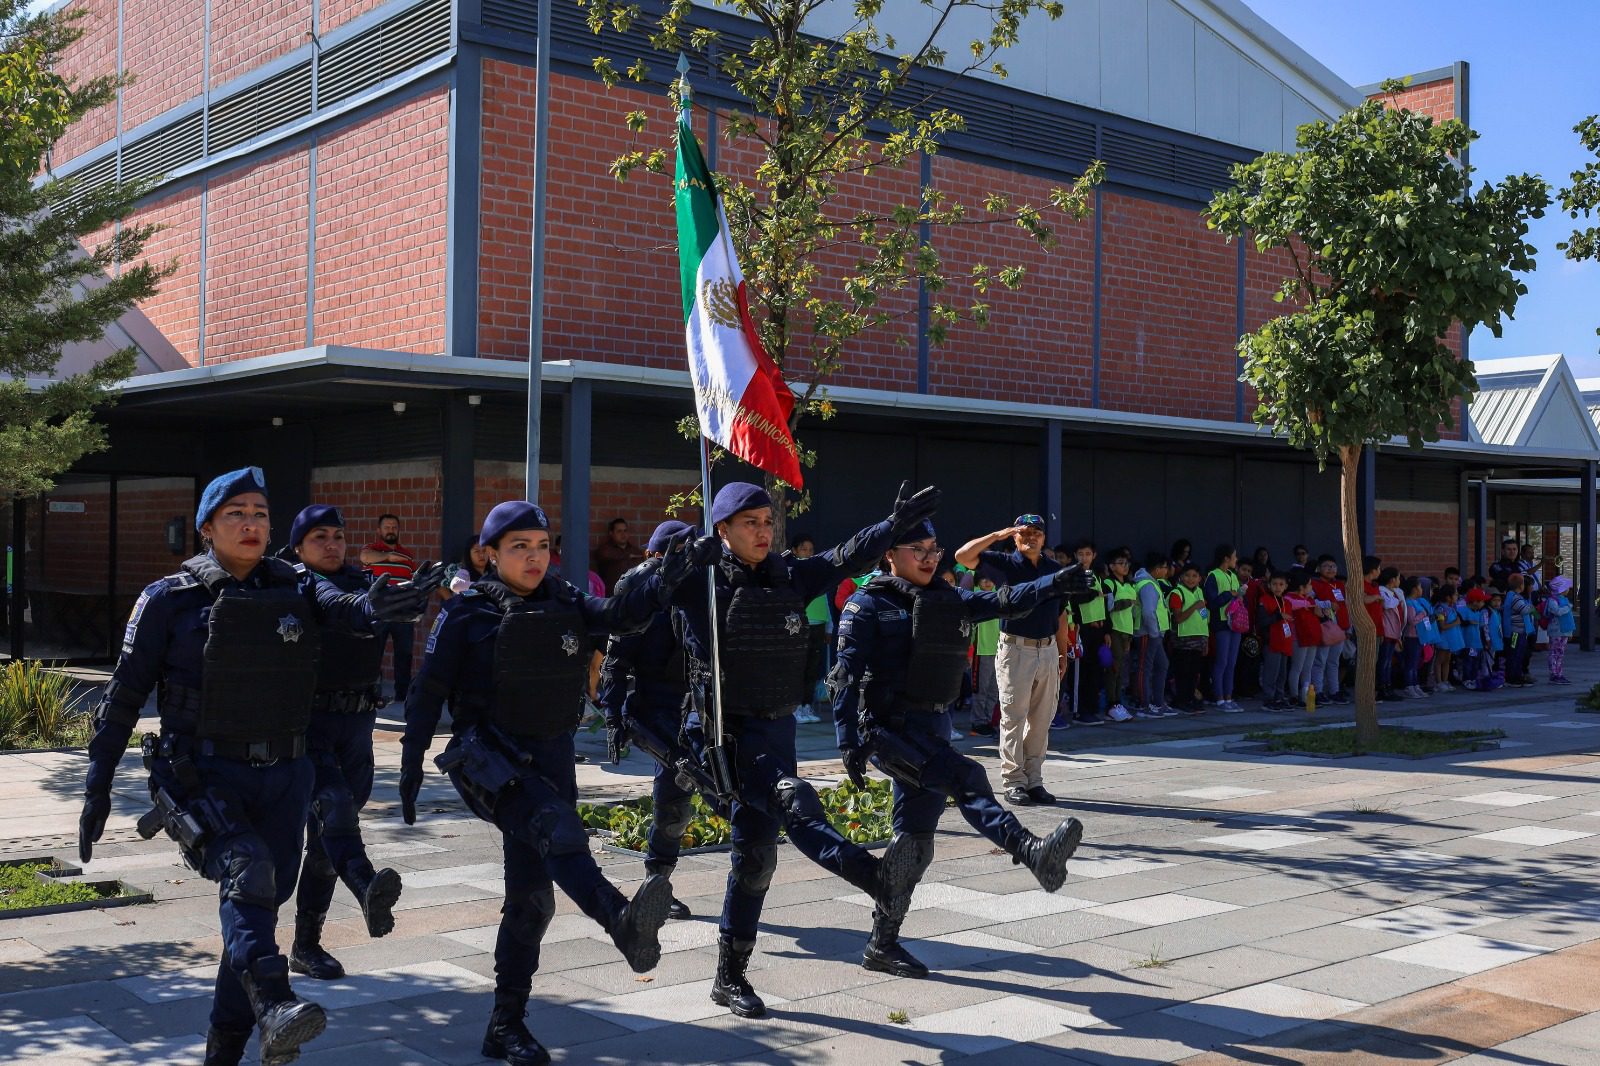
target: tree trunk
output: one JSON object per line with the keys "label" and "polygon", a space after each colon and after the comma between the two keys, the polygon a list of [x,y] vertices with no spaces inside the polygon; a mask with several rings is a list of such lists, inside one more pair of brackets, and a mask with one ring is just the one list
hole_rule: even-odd
{"label": "tree trunk", "polygon": [[1364,550],[1361,540],[1357,498],[1358,473],[1362,451],[1361,445],[1341,447],[1341,517],[1347,578],[1346,603],[1356,635],[1357,649],[1355,692],[1355,717],[1358,741],[1365,747],[1375,744],[1380,733],[1375,697],[1378,630],[1365,606],[1363,558]]}
{"label": "tree trunk", "polygon": [[780,553],[788,547],[787,538],[787,500],[785,491],[779,483],[779,479],[770,472],[763,471],[763,484],[773,502],[772,509],[774,522],[773,531],[772,551]]}

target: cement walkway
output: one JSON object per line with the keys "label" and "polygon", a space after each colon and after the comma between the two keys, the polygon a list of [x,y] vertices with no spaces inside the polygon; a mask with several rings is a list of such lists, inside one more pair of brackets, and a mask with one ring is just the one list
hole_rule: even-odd
{"label": "cement walkway", "polygon": [[[857,959],[871,919],[866,899],[784,846],[751,977],[772,1012],[764,1021],[737,1020],[707,1000],[726,854],[686,858],[673,882],[697,918],[668,927],[662,966],[645,979],[631,973],[601,932],[563,900],[545,947],[529,1025],[564,1063],[1196,1063],[1600,1063],[1600,898],[1600,714],[1575,713],[1572,700],[1600,678],[1600,656],[1571,656],[1576,684],[1385,706],[1419,727],[1501,727],[1509,735],[1501,750],[1429,760],[1269,758],[1225,751],[1226,735],[1288,716],[1218,716],[1057,733],[1045,777],[1061,809],[1018,811],[1038,830],[1070,811],[1085,820],[1089,836],[1062,891],[1050,896],[950,812],[904,931],[935,976],[915,982],[862,971]],[[179,865],[169,843],[138,841],[131,820],[143,809],[142,773],[131,753],[117,782],[117,808],[88,876],[116,876],[156,891],[155,905],[0,921],[0,1062],[198,1063],[217,948],[214,886]],[[347,897],[337,900],[326,938],[352,975],[331,985],[300,981],[297,990],[330,1008],[331,1025],[300,1061],[341,1066],[474,1063],[487,1011],[503,869],[496,835],[464,812],[446,781],[430,771],[416,828],[401,825],[394,800],[399,754],[395,736],[381,733],[379,786],[364,823],[374,857],[402,870],[407,884],[395,933],[369,942]],[[0,858],[43,854],[72,859],[84,760],[80,752],[0,756]],[[585,799],[640,794],[646,767],[638,757],[620,767],[580,766]],[[830,730],[806,726],[802,745],[814,780],[838,771]],[[639,862],[602,852],[598,857],[625,892],[644,874]],[[993,747],[962,743],[994,770]]]}

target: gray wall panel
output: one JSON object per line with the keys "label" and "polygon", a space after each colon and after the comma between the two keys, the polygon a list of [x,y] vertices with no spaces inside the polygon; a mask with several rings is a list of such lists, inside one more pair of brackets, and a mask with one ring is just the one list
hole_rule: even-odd
{"label": "gray wall panel", "polygon": [[1196,128],[1196,83],[1195,42],[1197,27],[1195,20],[1168,0],[1149,0],[1149,51],[1153,59],[1149,69],[1149,107],[1151,121],[1171,128],[1193,132]]}
{"label": "gray wall panel", "polygon": [[1100,11],[1100,38],[1102,73],[1102,107],[1116,113],[1140,119],[1149,119],[1149,51],[1146,0],[1102,0]]}

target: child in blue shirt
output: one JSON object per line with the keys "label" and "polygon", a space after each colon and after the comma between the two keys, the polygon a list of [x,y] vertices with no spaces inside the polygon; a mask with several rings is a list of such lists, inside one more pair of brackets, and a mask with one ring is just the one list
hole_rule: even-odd
{"label": "child in blue shirt", "polygon": [[1485,665],[1488,672],[1489,688],[1503,687],[1505,676],[1504,652],[1505,648],[1503,621],[1503,596],[1498,590],[1491,587],[1488,608],[1485,612]]}
{"label": "child in blue shirt", "polygon": [[1459,663],[1460,680],[1464,688],[1475,689],[1479,679],[1483,645],[1482,627],[1483,621],[1481,608],[1488,602],[1488,596],[1482,589],[1474,588],[1467,592],[1464,602],[1458,602],[1456,610],[1459,619],[1463,648]]}
{"label": "child in blue shirt", "polygon": [[1524,575],[1514,574],[1507,578],[1507,588],[1502,615],[1506,644],[1506,663],[1507,685],[1521,687],[1534,684],[1527,674],[1533,641],[1532,637],[1534,616],[1532,606],[1524,594]]}
{"label": "child in blue shirt", "polygon": [[1465,644],[1461,630],[1462,624],[1458,610],[1458,590],[1452,586],[1442,586],[1437,592],[1434,608],[1434,619],[1438,632],[1434,662],[1435,691],[1449,692],[1454,689],[1450,682],[1452,658],[1464,650]]}
{"label": "child in blue shirt", "polygon": [[1566,595],[1572,587],[1571,579],[1558,575],[1549,582],[1549,593],[1542,605],[1545,623],[1549,636],[1549,662],[1550,682],[1556,684],[1571,684],[1564,674],[1564,655],[1566,646],[1575,628],[1573,609]]}

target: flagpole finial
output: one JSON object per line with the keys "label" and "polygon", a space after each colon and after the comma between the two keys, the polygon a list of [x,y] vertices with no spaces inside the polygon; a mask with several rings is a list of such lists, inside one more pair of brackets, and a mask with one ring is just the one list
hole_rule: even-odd
{"label": "flagpole finial", "polygon": [[683,121],[687,121],[692,100],[692,92],[689,80],[690,62],[686,54],[680,50],[676,66],[679,77],[678,82],[680,117]]}

